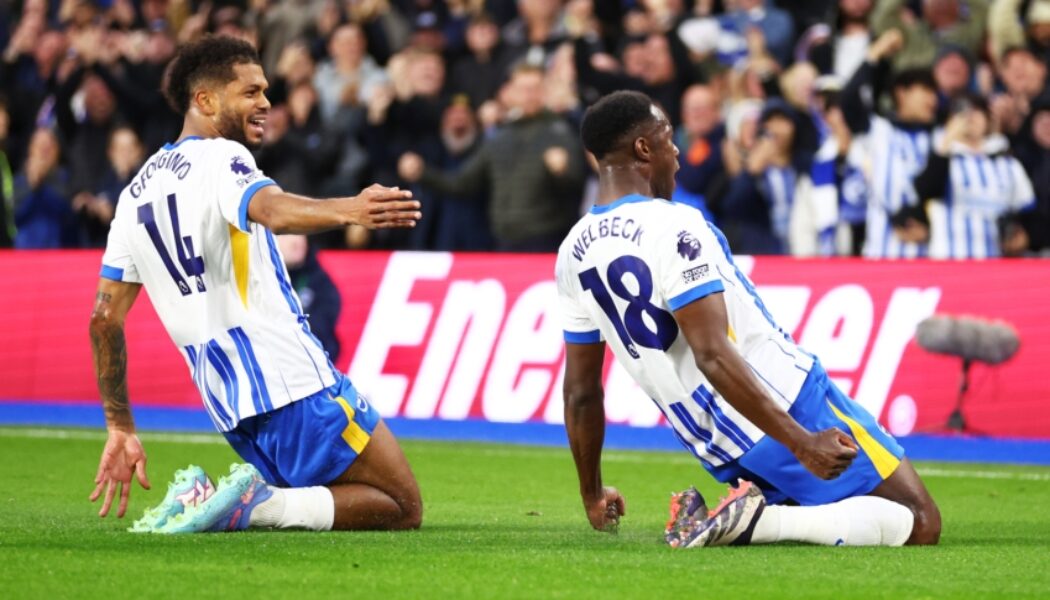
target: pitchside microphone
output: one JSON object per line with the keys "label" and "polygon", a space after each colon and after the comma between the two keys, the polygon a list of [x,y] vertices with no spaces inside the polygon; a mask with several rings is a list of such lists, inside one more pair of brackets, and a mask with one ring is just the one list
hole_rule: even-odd
{"label": "pitchside microphone", "polygon": [[1014,327],[1003,321],[993,321],[971,316],[936,315],[919,322],[916,333],[916,340],[920,347],[930,352],[962,358],[962,371],[955,408],[949,416],[944,428],[959,432],[969,432],[961,409],[969,387],[969,373],[973,362],[981,362],[992,365],[1000,364],[1010,359],[1019,350],[1020,340]]}
{"label": "pitchside microphone", "polygon": [[930,352],[960,357],[965,361],[977,361],[994,365],[1004,362],[1013,356],[1018,350],[1020,341],[1016,330],[1004,321],[992,321],[970,316],[956,317],[945,315],[936,315],[921,321],[917,328],[916,339],[919,346]]}

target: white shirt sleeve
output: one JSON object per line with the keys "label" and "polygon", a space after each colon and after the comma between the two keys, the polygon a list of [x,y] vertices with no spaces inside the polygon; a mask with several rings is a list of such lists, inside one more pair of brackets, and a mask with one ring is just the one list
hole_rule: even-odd
{"label": "white shirt sleeve", "polygon": [[[106,248],[103,255],[100,277],[117,281],[132,283],[142,283],[131,252],[131,244],[128,238],[129,228],[138,224],[126,222],[134,215],[133,211],[118,209],[110,226]],[[125,198],[123,202],[128,203],[132,201]]]}
{"label": "white shirt sleeve", "polygon": [[562,321],[565,343],[596,343],[604,341],[598,326],[580,303],[577,294],[578,287],[571,279],[572,275],[571,270],[565,263],[565,254],[559,254],[555,269],[560,311]]}
{"label": "white shirt sleeve", "polygon": [[214,189],[218,197],[219,208],[224,219],[242,231],[249,232],[248,213],[248,205],[255,193],[265,187],[277,184],[273,180],[265,176],[258,168],[250,151],[241,144],[228,140],[222,140],[210,161],[213,175]]}
{"label": "white shirt sleeve", "polygon": [[678,213],[675,225],[665,229],[655,243],[654,258],[657,265],[656,282],[670,309],[674,312],[692,302],[717,292],[723,292],[725,288],[716,268],[716,259],[723,252],[718,241],[699,212],[683,207]]}

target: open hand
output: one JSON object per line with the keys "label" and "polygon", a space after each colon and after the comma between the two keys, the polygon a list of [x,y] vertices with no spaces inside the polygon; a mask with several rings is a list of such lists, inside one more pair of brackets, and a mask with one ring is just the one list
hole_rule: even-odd
{"label": "open hand", "polygon": [[625,515],[625,500],[615,487],[604,487],[599,497],[592,499],[585,499],[584,502],[587,515],[592,527],[597,530],[613,533],[617,530],[620,518]]}
{"label": "open hand", "polygon": [[420,203],[412,199],[412,195],[410,191],[373,184],[352,199],[350,210],[351,218],[354,223],[370,229],[399,228],[414,227],[417,221],[421,218]]}
{"label": "open hand", "polygon": [[127,508],[131,485],[133,471],[140,485],[147,490],[151,487],[146,472],[146,455],[141,443],[135,434],[117,430],[110,430],[108,438],[103,450],[95,480],[96,487],[89,497],[90,502],[94,502],[101,496],[104,488],[105,494],[103,504],[99,512],[100,517],[107,516],[118,490],[120,494],[117,518],[123,517]]}
{"label": "open hand", "polygon": [[800,463],[816,476],[822,479],[829,480],[837,477],[850,466],[857,454],[857,448],[852,438],[837,428],[832,427],[815,434],[810,434],[804,443],[797,447],[794,452]]}

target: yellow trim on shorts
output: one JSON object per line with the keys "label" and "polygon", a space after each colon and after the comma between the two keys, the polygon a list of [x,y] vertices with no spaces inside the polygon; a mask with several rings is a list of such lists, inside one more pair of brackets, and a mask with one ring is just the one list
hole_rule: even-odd
{"label": "yellow trim on shorts", "polygon": [[230,242],[232,261],[237,288],[238,293],[245,308],[247,308],[248,302],[249,236],[246,232],[241,231],[232,225],[228,225],[230,236]]}
{"label": "yellow trim on shorts", "polygon": [[732,342],[737,343],[737,338],[736,333],[731,325],[727,325],[727,333],[728,339]]}
{"label": "yellow trim on shorts", "polygon": [[370,440],[370,435],[354,420],[355,414],[354,408],[341,395],[333,398],[343,409],[348,419],[348,424],[342,433],[342,437],[346,442],[356,453],[360,454],[364,449]]}
{"label": "yellow trim on shorts", "polygon": [[868,455],[881,478],[886,479],[895,471],[900,464],[900,460],[889,451],[877,440],[859,423],[842,412],[829,401],[827,402],[836,416],[846,424],[864,452]]}

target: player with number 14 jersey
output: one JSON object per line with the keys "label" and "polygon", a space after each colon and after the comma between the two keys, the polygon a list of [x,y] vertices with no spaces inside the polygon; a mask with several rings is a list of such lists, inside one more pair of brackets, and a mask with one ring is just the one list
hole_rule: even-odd
{"label": "player with number 14 jersey", "polygon": [[233,430],[241,419],[269,411],[332,386],[339,378],[320,344],[310,332],[298,300],[292,290],[272,232],[247,219],[247,205],[257,191],[276,184],[258,169],[250,152],[241,143],[221,138],[202,139],[190,137],[165,146],[150,158],[121,195],[103,261],[102,275],[125,282],[143,283],[162,322],[186,360],[210,416],[220,431]]}

